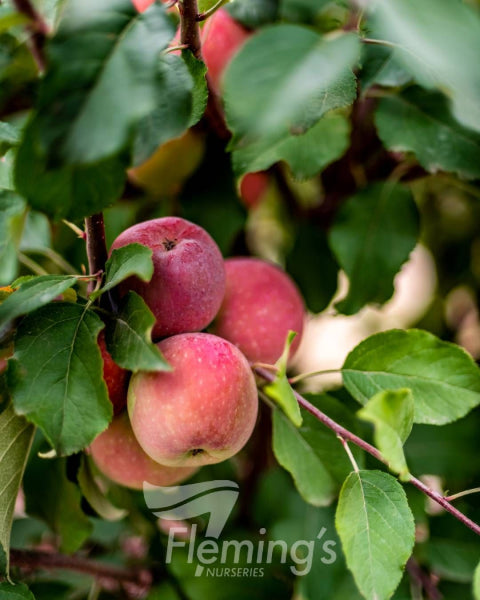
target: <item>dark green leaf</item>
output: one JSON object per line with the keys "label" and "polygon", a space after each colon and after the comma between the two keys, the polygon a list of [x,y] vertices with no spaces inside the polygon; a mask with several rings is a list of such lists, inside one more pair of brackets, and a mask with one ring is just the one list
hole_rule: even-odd
{"label": "dark green leaf", "polygon": [[76,552],[92,532],[92,524],[81,509],[81,495],[79,487],[67,478],[66,471],[66,459],[55,458],[51,459],[40,458],[37,454],[40,449],[46,449],[36,441],[33,449],[32,456],[27,466],[23,484],[25,496],[26,510],[28,514],[44,521],[59,538],[61,551],[68,553]]}
{"label": "dark green leaf", "polygon": [[470,583],[474,579],[475,571],[480,553],[480,544],[478,543],[452,539],[441,539],[433,537],[427,544],[427,559],[431,569],[443,579],[463,583]]}
{"label": "dark green leaf", "polygon": [[90,461],[86,456],[83,456],[80,467],[77,474],[78,480],[82,493],[90,505],[101,518],[108,521],[115,521],[123,519],[128,513],[126,510],[118,508],[111,503],[100,488],[95,478]]}
{"label": "dark green leaf", "polygon": [[480,134],[464,127],[453,118],[445,96],[435,92],[428,92],[417,87],[406,90],[401,94],[384,98],[380,100],[375,116],[378,133],[384,144],[389,150],[413,152],[422,166],[430,172],[443,171],[451,171],[464,178],[474,179],[480,177]]}
{"label": "dark green leaf", "polygon": [[338,279],[338,265],[328,245],[325,232],[309,221],[304,221],[299,224],[293,247],[286,259],[287,270],[298,285],[310,311],[317,313],[325,309],[336,292]]}
{"label": "dark green leaf", "polygon": [[349,289],[347,297],[335,305],[338,311],[348,315],[356,313],[367,303],[384,303],[392,296],[394,289],[393,283],[395,276],[414,248],[417,241],[419,226],[417,209],[410,192],[400,186],[387,183],[372,185],[351,198],[342,206],[337,214],[329,235],[330,245],[339,263],[349,278]]}
{"label": "dark green leaf", "polygon": [[5,583],[0,583],[0,596],[1,600],[35,600],[34,596],[25,584],[20,583],[13,585],[7,582],[3,582]]}
{"label": "dark green leaf", "polygon": [[17,255],[17,248],[20,241],[24,221],[25,211],[25,204],[24,200],[12,192],[0,189],[0,286],[8,285],[16,277],[18,268]]}
{"label": "dark green leaf", "polygon": [[0,122],[0,158],[10,149],[18,145],[20,140],[20,132],[18,128],[8,123],[4,122]]}
{"label": "dark green leaf", "polygon": [[227,4],[226,10],[230,13],[235,20],[241,23],[248,28],[255,29],[276,21],[278,14],[278,0],[236,0],[234,2]]}
{"label": "dark green leaf", "polygon": [[101,295],[102,293],[111,289],[126,279],[131,276],[136,276],[146,282],[150,281],[153,274],[152,250],[138,243],[134,243],[123,247],[113,250],[106,264],[105,283],[101,289],[91,294],[91,298],[94,299]]}
{"label": "dark green leaf", "polygon": [[122,151],[128,142],[133,127],[155,107],[159,94],[168,93],[158,75],[158,53],[166,47],[175,34],[175,27],[162,4],[156,3],[146,12],[139,14],[130,0],[104,0],[100,2],[80,0],[69,0],[63,12],[59,29],[48,46],[49,68],[41,86],[38,107],[39,140],[47,156],[63,163],[83,165],[104,160]]}
{"label": "dark green leaf", "polygon": [[196,59],[190,51],[183,51],[182,56],[192,76],[194,85],[192,95],[192,109],[189,124],[190,128],[200,120],[204,113],[207,105],[208,97],[208,90],[206,78],[206,74],[207,70],[205,64],[200,60]]}
{"label": "dark green leaf", "polygon": [[112,415],[112,407],[102,375],[102,363],[100,350],[97,344],[97,335],[104,325],[95,313],[77,304],[60,302],[43,306],[23,319],[16,333],[14,358],[9,361],[9,386],[16,411],[41,428],[49,442],[59,455],[67,455],[82,450],[102,431],[107,427]]}
{"label": "dark green leaf", "polygon": [[343,155],[349,144],[349,124],[345,116],[338,114],[327,114],[315,125],[302,135],[296,135],[286,132],[282,138],[274,136],[271,142],[268,136],[252,143],[240,147],[233,152],[232,159],[235,172],[239,175],[251,172],[261,171],[282,160],[288,163],[295,178],[300,179],[311,178],[320,172],[326,166]]}
{"label": "dark green leaf", "polygon": [[389,47],[373,44],[365,44],[362,50],[362,68],[359,78],[363,94],[371,87],[375,85],[379,85],[387,87],[397,87],[406,84],[412,77],[402,66],[399,62],[396,56],[397,51]]}
{"label": "dark green leaf", "polygon": [[162,57],[158,64],[158,72],[157,77],[162,83],[162,89],[158,95],[154,109],[144,118],[139,123],[133,149],[133,165],[139,165],[146,161],[155,151],[161,145],[169,140],[179,136],[189,127],[192,113],[192,95],[194,85],[191,74],[186,64],[180,57],[171,54]]}
{"label": "dark green leaf", "polygon": [[27,128],[18,151],[15,169],[15,183],[19,193],[23,195],[32,207],[56,219],[64,218],[75,220],[101,211],[119,198],[124,187],[126,161],[116,157],[105,160],[90,166],[81,166],[47,167],[47,160],[42,150],[39,135],[38,122],[34,119]]}
{"label": "dark green leaf", "polygon": [[415,524],[403,488],[391,475],[378,471],[361,471],[351,473],[342,487],[336,514],[336,527],[341,540],[348,567],[352,572],[358,587],[366,599],[387,600],[391,596],[401,580],[405,564],[413,549],[415,536]]}
{"label": "dark green leaf", "polygon": [[408,469],[403,450],[403,446],[412,429],[414,416],[414,400],[409,389],[393,391],[382,391],[371,398],[364,407],[358,412],[358,416],[362,419],[370,422],[375,426],[374,439],[377,447],[389,463],[390,469],[408,480]]}
{"label": "dark green leaf", "polygon": [[329,5],[332,4],[332,0],[280,0],[280,13],[283,19],[296,23],[314,23],[319,16],[322,10]]}
{"label": "dark green leaf", "polygon": [[421,330],[392,330],[371,336],[362,342],[348,355],[342,368],[343,379],[346,387],[356,400],[365,405],[373,395],[380,391],[404,388],[408,388],[412,391],[415,408],[415,422],[441,425],[458,419],[480,403],[480,371],[470,355],[461,348],[451,343],[442,341],[433,335]]}
{"label": "dark green leaf", "polygon": [[65,291],[73,286],[77,281],[76,276],[58,275],[46,275],[32,278],[20,284],[19,288],[4,301],[0,306],[0,331],[13,319],[19,316],[29,313],[50,302]]}
{"label": "dark green leaf", "polygon": [[131,290],[122,302],[119,313],[107,328],[106,337],[107,348],[113,359],[119,366],[135,372],[140,370],[147,371],[165,371],[171,369],[156,346],[151,340],[151,332],[155,322],[155,318],[141,297]]}
{"label": "dark green leaf", "polygon": [[306,28],[292,25],[274,25],[263,30],[248,40],[231,62],[225,74],[225,107],[227,122],[234,135],[233,148],[246,140],[250,142],[264,135],[271,135],[282,139],[286,133],[304,133],[331,109],[346,106],[352,103],[356,94],[355,79],[350,69],[356,63],[359,49],[358,38],[352,34],[341,35],[331,39],[326,39]]}
{"label": "dark green leaf", "polygon": [[10,535],[16,501],[34,434],[34,428],[22,417],[17,416],[10,405],[0,415],[0,544],[0,548],[5,555],[6,559],[5,569],[0,572],[0,576],[8,575],[8,559],[10,544]]}

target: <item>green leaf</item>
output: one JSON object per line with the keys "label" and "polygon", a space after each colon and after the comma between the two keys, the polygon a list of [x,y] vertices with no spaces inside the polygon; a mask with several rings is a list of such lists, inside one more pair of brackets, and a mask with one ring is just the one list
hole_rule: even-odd
{"label": "green leaf", "polygon": [[426,549],[427,558],[430,568],[443,579],[463,583],[471,583],[474,578],[480,552],[480,545],[477,540],[470,542],[465,540],[455,539],[444,539],[432,537],[428,542]]}
{"label": "green leaf", "polygon": [[300,427],[302,423],[302,418],[298,402],[287,378],[287,365],[291,346],[293,341],[296,336],[295,332],[289,331],[282,355],[276,364],[277,368],[277,372],[274,381],[266,385],[262,389],[265,394],[278,405],[295,426]]}
{"label": "green leaf", "polygon": [[391,475],[378,471],[362,471],[350,473],[341,490],[336,515],[336,528],[340,536],[348,567],[352,573],[358,587],[366,599],[387,600],[391,596],[401,580],[405,564],[413,549],[415,533],[414,521],[403,488]]}
{"label": "green leaf", "polygon": [[305,220],[299,224],[292,249],[286,258],[287,270],[298,285],[307,305],[308,309],[314,313],[319,313],[327,307],[336,291],[338,280],[338,265],[328,245],[325,232],[310,221]]}
{"label": "green leaf", "polygon": [[77,551],[91,534],[93,527],[91,520],[84,513],[81,507],[82,497],[79,487],[67,478],[67,460],[63,458],[46,459],[38,456],[38,452],[45,449],[45,445],[40,443],[36,440],[25,474],[23,486],[25,495],[26,512],[30,515],[38,518],[47,524],[54,533],[58,536],[62,552],[71,553]]}
{"label": "green leaf", "polygon": [[170,367],[163,357],[158,348],[151,340],[151,332],[155,322],[155,318],[148,307],[140,296],[131,290],[123,300],[119,311],[112,323],[107,326],[106,333],[106,342],[108,351],[116,363],[123,368],[135,372],[140,370],[147,371],[169,371]]}
{"label": "green leaf", "polygon": [[157,77],[162,83],[163,89],[158,95],[154,109],[144,118],[139,123],[133,149],[133,165],[140,165],[150,157],[160,145],[180,135],[189,127],[192,113],[193,91],[194,85],[191,74],[186,64],[180,57],[170,54],[162,57],[158,64],[158,72]]}
{"label": "green leaf", "polygon": [[419,229],[419,222],[417,210],[411,194],[408,190],[398,185],[386,183],[373,185],[361,191],[342,205],[336,216],[329,234],[330,245],[340,265],[348,276],[350,284],[347,297],[335,305],[337,310],[348,315],[356,313],[367,303],[384,303],[392,296],[394,289],[394,277],[416,245]]}
{"label": "green leaf", "polygon": [[17,290],[6,299],[0,306],[0,332],[13,319],[19,316],[32,312],[38,308],[50,302],[65,291],[73,286],[77,281],[76,276],[60,275],[46,275],[32,278],[20,284]]}
{"label": "green leaf", "polygon": [[105,0],[101,2],[80,0],[69,0],[62,14],[59,28],[48,47],[49,68],[41,86],[38,107],[39,138],[45,152],[49,158],[64,164],[89,164],[103,160],[117,154],[125,148],[134,126],[154,109],[160,94],[168,93],[158,72],[158,55],[174,37],[175,27],[161,2],[153,4],[148,11],[139,14],[130,0]]}
{"label": "green leaf", "polygon": [[103,293],[111,289],[126,279],[131,276],[136,276],[146,282],[150,281],[153,274],[152,250],[149,248],[138,243],[135,243],[113,250],[110,257],[106,262],[105,283],[101,289],[89,295],[93,300]]}
{"label": "green leaf", "polygon": [[332,0],[280,0],[280,14],[282,18],[290,22],[299,23],[314,23],[319,17],[322,10],[332,4]]}
{"label": "green leaf", "polygon": [[123,158],[113,157],[89,166],[73,166],[53,167],[47,166],[47,160],[43,151],[39,135],[38,119],[33,119],[26,128],[22,142],[18,150],[14,174],[16,187],[19,193],[24,196],[32,207],[56,219],[66,218],[73,221],[100,212],[119,198],[122,192],[126,175],[125,170],[126,162]]}
{"label": "green leaf", "polygon": [[480,177],[480,134],[464,127],[452,117],[446,98],[442,94],[425,91],[418,87],[408,89],[401,94],[381,99],[375,115],[376,124],[380,138],[388,150],[413,152],[422,166],[430,172],[443,171],[453,172],[464,178],[474,179]]}
{"label": "green leaf", "polygon": [[17,255],[17,248],[20,242],[25,214],[25,201],[11,191],[0,190],[0,286],[8,285],[16,276],[18,268]]}
{"label": "green leaf", "polygon": [[461,348],[451,343],[442,341],[428,332],[419,330],[392,330],[371,336],[354,348],[347,357],[342,368],[343,381],[349,392],[362,404],[366,404],[373,395],[380,391],[404,388],[409,388],[412,392],[415,408],[414,422],[441,425],[455,420],[463,416],[480,403],[480,371],[470,355]]}
{"label": "green leaf", "polygon": [[373,424],[375,428],[374,438],[376,446],[387,460],[391,470],[408,480],[408,469],[403,449],[403,445],[411,432],[414,416],[414,402],[412,394],[409,389],[392,391],[382,391],[372,397],[358,413],[360,418]]}
{"label": "green leaf", "polygon": [[10,405],[0,415],[0,544],[0,548],[6,556],[5,570],[0,571],[0,576],[8,576],[9,569],[8,560],[10,544],[10,535],[13,519],[15,504],[33,439],[34,429],[24,418],[16,415],[13,409]]}
{"label": "green leaf", "polygon": [[8,123],[4,122],[0,122],[0,157],[4,156],[5,153],[12,148],[18,145],[20,140],[20,133],[19,128],[15,127]]}
{"label": "green leaf", "polygon": [[190,119],[188,127],[191,127],[199,121],[205,112],[208,100],[208,88],[206,78],[207,69],[203,61],[196,59],[190,51],[183,50],[182,53],[182,57],[188,68],[193,79],[194,85],[192,95],[192,107]]}
{"label": "green leaf", "polygon": [[242,24],[246,27],[252,29],[256,29],[270,23],[274,22],[277,18],[279,9],[278,0],[237,0],[226,5],[226,9],[234,19]]}
{"label": "green leaf", "polygon": [[320,119],[317,124],[302,135],[293,135],[286,131],[281,138],[273,136],[272,140],[267,136],[237,149],[233,152],[232,159],[235,172],[239,175],[251,172],[261,171],[282,160],[288,163],[295,178],[300,179],[312,178],[329,164],[343,155],[349,144],[349,122],[345,116],[338,114],[327,114]]}
{"label": "green leaf", "polygon": [[8,378],[12,399],[17,412],[26,416],[28,420],[39,426],[58,455],[68,455],[82,450],[101,432],[107,427],[112,415],[112,405],[108,397],[106,385],[102,378],[103,367],[100,350],[97,344],[97,335],[104,325],[96,314],[77,304],[59,302],[44,306],[26,316],[21,322],[16,334],[14,358],[9,361]]}
{"label": "green leaf", "polygon": [[0,583],[0,596],[1,600],[35,600],[34,596],[25,584],[20,583],[13,585],[7,582],[2,582],[4,583]]}
{"label": "green leaf", "polygon": [[225,92],[224,97],[227,122],[234,135],[233,147],[245,142],[244,137],[249,142],[267,134],[282,138],[287,133],[304,133],[318,121],[330,109],[351,105],[356,95],[355,78],[350,69],[358,59],[359,45],[357,36],[352,34],[339,35],[333,38],[323,38],[311,30],[296,25],[276,25],[264,29],[249,39],[235,56],[227,69],[224,79]]}
{"label": "green leaf", "polygon": [[[279,409],[273,412],[273,449],[279,464],[290,473],[301,496],[308,502],[316,506],[324,506],[330,504],[345,478],[351,472],[351,465],[341,444],[334,433],[323,425],[312,415],[305,411],[302,427],[296,428]],[[332,418],[352,431],[356,431],[356,423],[351,413],[332,396],[324,395],[305,395],[306,399]],[[359,464],[363,464],[363,455],[359,449],[352,448],[355,458]]]}
{"label": "green leaf", "polygon": [[384,46],[373,44],[365,44],[362,50],[362,69],[359,77],[362,93],[364,93],[370,88],[375,85],[387,87],[397,87],[405,84],[413,77],[402,67],[397,58],[397,50]]}
{"label": "green leaf", "polygon": [[101,518],[108,521],[117,521],[122,519],[128,514],[127,510],[118,508],[111,503],[100,488],[95,478],[90,461],[86,456],[83,456],[77,476],[81,491],[90,505]]}
{"label": "green leaf", "polygon": [[415,0],[384,0],[374,4],[371,25],[372,32],[370,37],[376,37],[389,41],[397,45],[396,56],[400,64],[416,78],[419,83],[425,87],[435,87],[446,92],[452,102],[455,115],[465,125],[480,131],[480,73],[478,69],[478,57],[480,53],[480,18],[477,11],[462,2],[449,0],[424,0],[420,3]]}
{"label": "green leaf", "polygon": [[475,600],[480,600],[480,564],[479,562],[475,570],[473,584],[473,592]]}

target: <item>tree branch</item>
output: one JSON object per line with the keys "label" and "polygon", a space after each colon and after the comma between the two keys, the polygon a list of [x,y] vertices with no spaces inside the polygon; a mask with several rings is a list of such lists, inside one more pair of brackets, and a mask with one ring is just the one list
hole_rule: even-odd
{"label": "tree branch", "polygon": [[152,575],[148,569],[135,569],[118,567],[109,565],[74,555],[68,556],[52,552],[36,550],[10,549],[10,565],[29,570],[38,569],[44,569],[48,570],[63,569],[83,573],[108,582],[109,586],[118,587],[127,583],[147,592],[152,582]]}
{"label": "tree branch", "polygon": [[[97,275],[97,282],[101,281],[105,269],[105,265],[108,258],[105,235],[104,219],[102,213],[97,213],[85,219],[86,239],[86,247],[90,275]],[[89,292],[95,287],[95,279],[89,285]]]}
{"label": "tree branch", "polygon": [[33,5],[30,0],[13,0],[13,4],[18,12],[26,16],[30,21],[28,28],[31,34],[31,37],[29,41],[30,50],[40,72],[46,71],[46,62],[44,49],[46,38],[49,32],[48,26],[40,14]]}
{"label": "tree branch", "polygon": [[419,585],[425,592],[426,595],[429,600],[442,600],[443,596],[440,592],[429,574],[423,571],[417,561],[411,557],[407,562],[406,567],[410,575]]}
{"label": "tree branch", "polygon": [[[293,392],[300,406],[301,406],[331,430],[338,436],[353,443],[385,465],[389,466],[388,462],[382,455],[379,450],[340,425],[308,401],[301,395],[292,389]],[[412,475],[408,481],[418,489],[437,503],[456,518],[463,524],[480,536],[480,526],[457,509],[443,496],[430,488],[417,478]],[[273,382],[276,376],[264,368],[257,367],[253,367],[254,372],[268,382]]]}
{"label": "tree branch", "polygon": [[201,59],[201,46],[199,28],[197,19],[198,17],[198,9],[197,0],[179,0],[178,4],[179,8],[181,25],[181,35],[180,42],[188,47],[197,59]]}

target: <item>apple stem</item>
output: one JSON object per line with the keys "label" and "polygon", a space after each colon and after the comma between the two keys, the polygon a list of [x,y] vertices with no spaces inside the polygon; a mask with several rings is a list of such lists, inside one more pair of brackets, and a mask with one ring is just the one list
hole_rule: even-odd
{"label": "apple stem", "polygon": [[[335,433],[339,437],[346,442],[348,441],[356,445],[388,467],[389,463],[379,450],[364,440],[354,434],[336,422],[312,404],[300,394],[292,388],[293,393],[300,406],[306,410],[318,420]],[[408,481],[411,484],[433,500],[467,527],[473,531],[480,536],[480,526],[457,509],[449,502],[447,498],[429,487],[420,480],[412,475],[410,475]],[[273,382],[276,376],[265,369],[257,367],[252,369],[255,373],[266,381]]]}
{"label": "apple stem", "polygon": [[197,20],[198,10],[197,0],[179,0],[178,5],[180,14],[181,28],[181,36],[180,41],[182,45],[186,45],[197,59],[201,60],[201,46],[199,28]]}
{"label": "apple stem", "polygon": [[30,0],[12,0],[17,11],[27,17],[30,22],[27,27],[31,35],[29,42],[30,51],[36,63],[38,68],[41,73],[46,70],[46,62],[44,49],[46,38],[49,32],[48,25],[40,14],[33,5]]}

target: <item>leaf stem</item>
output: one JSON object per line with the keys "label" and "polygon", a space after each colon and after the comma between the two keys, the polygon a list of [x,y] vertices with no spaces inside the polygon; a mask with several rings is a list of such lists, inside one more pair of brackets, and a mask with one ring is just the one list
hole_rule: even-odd
{"label": "leaf stem", "polygon": [[347,454],[350,461],[354,469],[355,473],[359,473],[359,468],[357,463],[351,451],[347,441],[341,436],[337,434],[337,437],[340,441],[341,442],[344,449]]}
{"label": "leaf stem", "polygon": [[202,13],[197,14],[196,18],[197,22],[200,22],[205,20],[213,14],[220,8],[224,5],[228,3],[230,0],[218,0],[218,2],[211,7],[206,11]]}
{"label": "leaf stem", "polygon": [[196,59],[201,59],[201,46],[199,28],[197,20],[198,10],[197,0],[179,0],[178,4],[180,15],[180,26],[181,32],[180,43],[187,46],[195,57]]}
{"label": "leaf stem", "polygon": [[40,72],[44,72],[46,68],[46,62],[44,48],[49,29],[47,24],[43,18],[33,5],[30,0],[13,0],[13,4],[18,12],[26,16],[30,22],[28,26],[31,36],[29,43],[31,53],[37,65]]}
{"label": "leaf stem", "polygon": [[48,272],[35,261],[30,258],[23,253],[18,251],[17,256],[20,263],[26,267],[31,271],[37,275],[48,275]]}
{"label": "leaf stem", "polygon": [[473,494],[478,493],[480,493],[480,487],[476,487],[471,489],[465,490],[452,495],[446,496],[445,497],[446,500],[450,502],[462,497]]}
{"label": "leaf stem", "polygon": [[331,374],[337,374],[343,371],[341,368],[336,369],[331,369],[315,371],[306,373],[302,373],[291,378],[289,378],[289,381],[292,385],[311,377],[324,375]]}
{"label": "leaf stem", "polygon": [[[336,422],[308,401],[296,391],[292,390],[300,406],[306,410],[341,438],[356,445],[388,467],[388,462],[377,448],[357,436]],[[421,491],[433,500],[456,518],[463,524],[480,536],[480,526],[454,507],[445,497],[430,488],[417,478],[411,475],[408,482]],[[265,369],[259,368],[253,368],[254,372],[268,382],[274,381],[275,376]]]}
{"label": "leaf stem", "polygon": [[145,569],[136,569],[122,568],[105,564],[78,556],[67,556],[53,552],[34,550],[12,549],[10,552],[10,565],[27,569],[35,569],[39,568],[48,570],[65,569],[90,575],[101,580],[106,580],[112,585],[121,586],[124,584],[136,585],[140,589],[148,590],[151,584],[152,578],[151,573]]}

